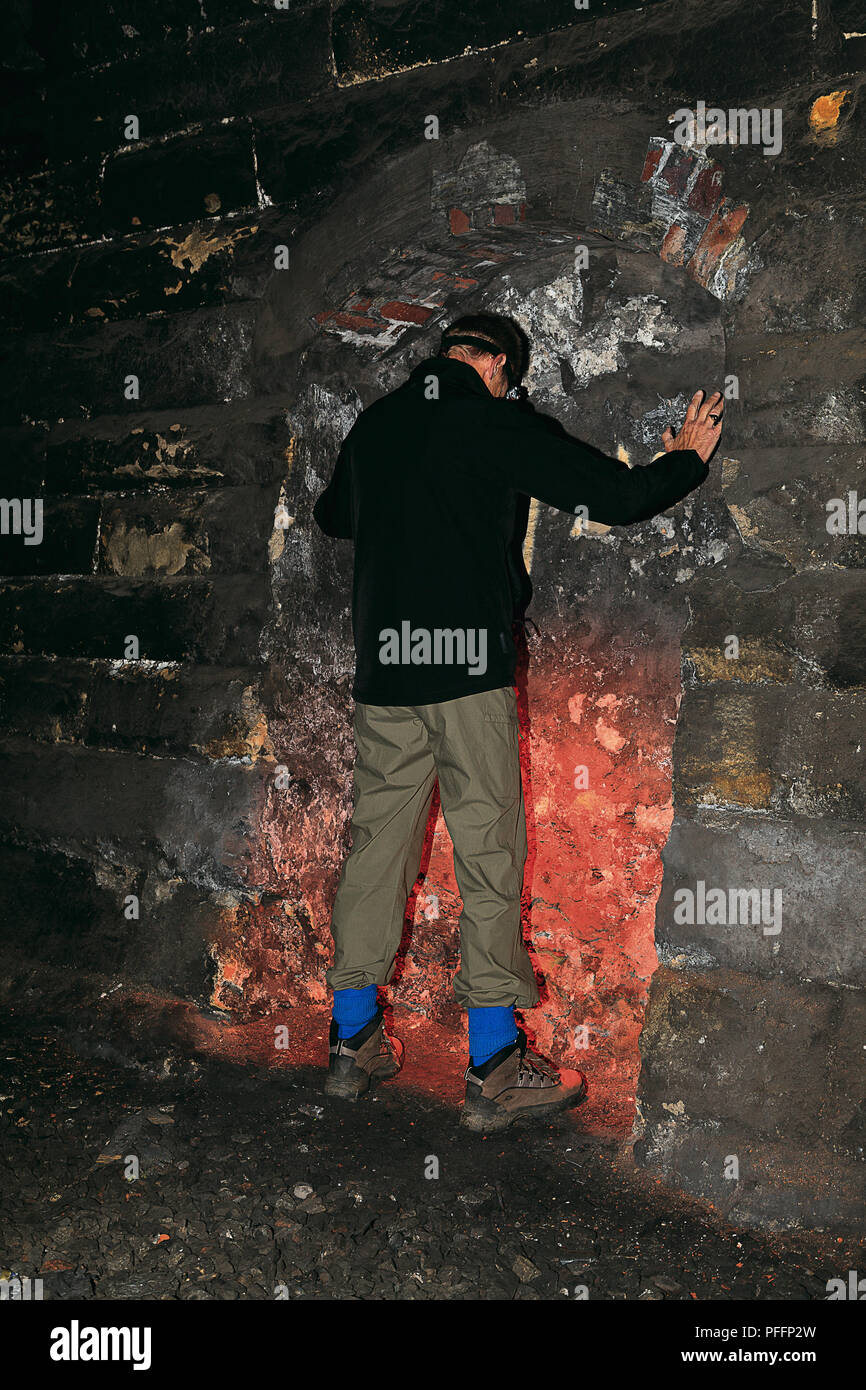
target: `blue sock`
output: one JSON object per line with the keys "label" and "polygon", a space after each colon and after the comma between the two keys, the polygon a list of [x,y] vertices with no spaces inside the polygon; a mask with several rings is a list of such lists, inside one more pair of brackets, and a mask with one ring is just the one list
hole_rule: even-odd
{"label": "blue sock", "polygon": [[377,1008],[377,985],[373,984],[363,988],[335,990],[333,997],[333,1017],[338,1026],[338,1035],[340,1039],[350,1038],[362,1029],[375,1015]]}
{"label": "blue sock", "polygon": [[472,1066],[480,1066],[498,1051],[512,1043],[517,1042],[518,1034],[513,1005],[468,1008],[470,1057]]}

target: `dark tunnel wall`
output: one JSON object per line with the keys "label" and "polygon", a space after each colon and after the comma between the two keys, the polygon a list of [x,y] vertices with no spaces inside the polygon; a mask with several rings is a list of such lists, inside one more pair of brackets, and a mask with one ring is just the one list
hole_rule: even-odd
{"label": "dark tunnel wall", "polygon": [[[864,988],[862,940],[864,639],[861,529],[828,531],[826,502],[864,493],[864,243],[862,49],[850,4],[820,5],[818,25],[780,4],[601,6],[588,15],[542,6],[496,7],[483,24],[447,5],[245,6],[205,4],[98,7],[16,3],[7,11],[10,145],[1,199],[4,496],[44,498],[44,543],[3,534],[0,679],[3,721],[3,991],[8,1003],[69,1018],[82,1047],[205,1047],[215,1027],[324,1003],[328,908],[344,846],[351,760],[346,546],[327,544],[311,524],[311,507],[353,415],[424,353],[445,315],[482,302],[517,315],[536,339],[532,397],[586,439],[641,463],[690,390],[722,375],[739,383],[710,484],[667,516],[628,531],[577,535],[569,517],[533,507],[525,551],[536,588],[523,699],[524,764],[533,834],[524,916],[547,993],[531,1024],[557,1058],[577,1058],[576,1029],[586,1023],[599,1126],[635,1127],[637,1160],[742,1222],[853,1226],[862,1215]],[[457,1027],[448,989],[457,901],[443,839],[434,839],[396,1002]],[[744,145],[703,152],[671,143],[671,113],[700,99],[781,109],[786,133],[778,156]],[[697,888],[783,893],[781,928],[678,919]],[[138,113],[141,138],[123,139],[127,113]]]}

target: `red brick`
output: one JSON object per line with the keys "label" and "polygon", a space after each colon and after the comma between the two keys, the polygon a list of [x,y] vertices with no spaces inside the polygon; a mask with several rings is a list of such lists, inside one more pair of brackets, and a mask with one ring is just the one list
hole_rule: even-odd
{"label": "red brick", "polygon": [[493,207],[493,219],[495,225],[512,225],[515,221],[515,209],[513,205],[498,204]]}
{"label": "red brick", "polygon": [[663,151],[663,147],[654,147],[651,145],[647,151],[644,166],[641,175],[640,181],[645,182],[649,180],[657,170],[662,157]]}
{"label": "red brick", "polygon": [[716,212],[711,218],[688,266],[688,273],[702,285],[707,285],[723,253],[739,233],[748,215],[748,205],[735,206],[729,200],[723,199]]}
{"label": "red brick", "polygon": [[491,261],[497,263],[505,263],[512,259],[511,253],[504,253],[487,246],[475,248],[472,254],[472,259],[476,261]]}
{"label": "red brick", "polygon": [[675,223],[669,227],[659,252],[661,259],[672,265],[681,266],[684,261],[684,252],[686,237],[686,232],[684,228]]}
{"label": "red brick", "polygon": [[452,208],[449,213],[450,230],[453,235],[462,235],[470,230],[470,221],[468,216],[461,210],[456,208]]}
{"label": "red brick", "polygon": [[679,149],[673,149],[666,163],[659,173],[657,182],[665,186],[671,195],[678,200],[684,193],[695,166],[696,156]]}
{"label": "red brick", "polygon": [[723,171],[721,165],[715,163],[703,169],[698,176],[687,201],[687,207],[703,216],[709,218],[720,200]]}
{"label": "red brick", "polygon": [[381,306],[380,311],[383,317],[401,322],[420,324],[425,323],[433,313],[433,309],[425,306],[399,301],[391,301]]}
{"label": "red brick", "polygon": [[337,326],[357,331],[373,329],[381,331],[384,327],[381,321],[368,317],[349,313],[343,311],[333,314],[333,321]]}
{"label": "red brick", "polygon": [[[441,270],[437,270],[433,274],[432,278],[434,282],[440,282],[445,281],[448,287],[463,290],[470,289],[476,287],[478,283],[476,279],[465,276],[454,275]],[[435,302],[441,307],[440,301]]]}

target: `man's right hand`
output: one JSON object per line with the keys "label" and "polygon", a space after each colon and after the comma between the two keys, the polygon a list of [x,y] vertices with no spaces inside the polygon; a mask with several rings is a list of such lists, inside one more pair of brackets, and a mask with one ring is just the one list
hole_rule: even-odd
{"label": "man's right hand", "polygon": [[724,406],[722,394],[716,391],[701,404],[705,392],[697,391],[688,406],[684,423],[675,436],[670,426],[662,433],[662,440],[665,451],[687,449],[696,451],[705,462],[709,460],[720,439]]}

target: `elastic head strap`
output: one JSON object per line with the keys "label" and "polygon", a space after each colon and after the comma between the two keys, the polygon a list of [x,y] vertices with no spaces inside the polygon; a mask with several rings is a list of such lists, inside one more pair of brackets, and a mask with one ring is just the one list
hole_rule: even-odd
{"label": "elastic head strap", "polygon": [[448,335],[443,338],[440,348],[440,355],[444,355],[450,348],[462,345],[475,347],[495,357],[501,354],[506,356],[506,371],[510,381],[515,381],[515,374],[512,364],[504,350],[491,341],[476,335],[467,333],[463,334]]}

